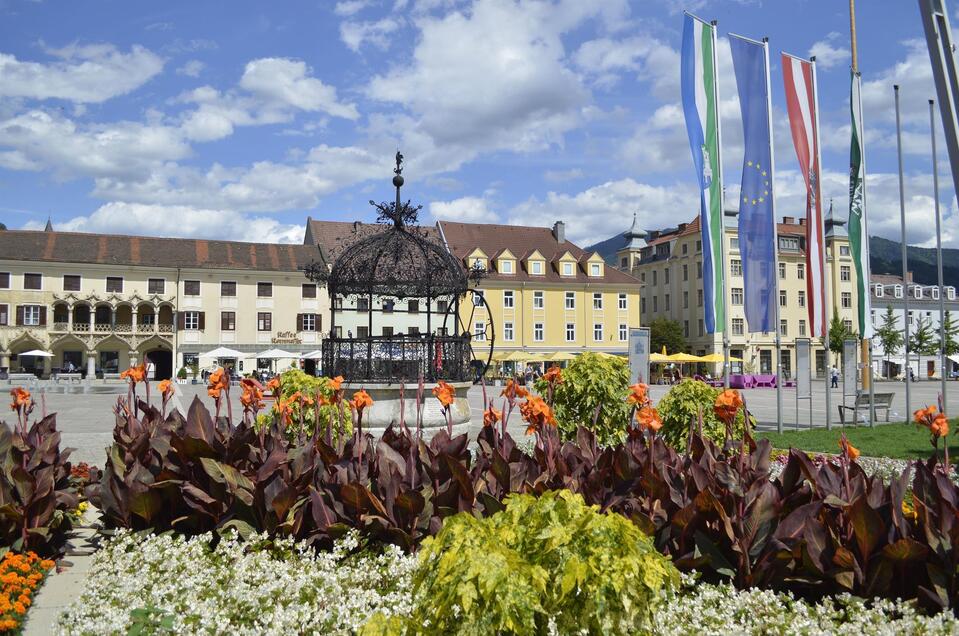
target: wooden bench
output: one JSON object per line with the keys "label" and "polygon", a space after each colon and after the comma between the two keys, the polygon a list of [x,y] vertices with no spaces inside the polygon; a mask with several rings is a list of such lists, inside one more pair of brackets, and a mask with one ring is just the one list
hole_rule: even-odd
{"label": "wooden bench", "polygon": [[32,373],[8,373],[8,379],[10,383],[29,382],[33,382],[37,380],[37,376]]}
{"label": "wooden bench", "polygon": [[[870,396],[868,392],[858,392],[853,405],[838,405],[839,412],[841,423],[845,424],[845,411],[852,411],[854,425],[858,420],[858,412],[862,410],[868,413],[870,401]],[[885,411],[885,416],[884,421],[889,423],[889,413],[895,393],[876,393],[873,395],[874,401],[874,420],[877,416],[875,412],[881,409]]]}

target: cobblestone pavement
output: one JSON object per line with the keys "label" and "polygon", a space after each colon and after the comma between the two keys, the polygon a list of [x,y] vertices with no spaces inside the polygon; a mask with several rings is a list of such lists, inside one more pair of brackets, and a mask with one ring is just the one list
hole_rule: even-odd
{"label": "cobblestone pavement", "polygon": [[[112,410],[120,394],[68,394],[48,392],[44,394],[40,387],[32,387],[34,397],[40,401],[42,393],[48,412],[58,413],[58,427],[61,431],[64,445],[76,449],[71,459],[102,465],[105,448],[111,443],[114,418]],[[776,430],[776,391],[772,389],[751,389],[743,392],[748,406],[756,415],[762,430]],[[875,389],[877,393],[895,393],[890,416],[891,421],[906,419],[904,384],[900,382],[879,382]],[[911,385],[912,409],[935,403],[940,389],[939,382],[920,381]],[[797,427],[795,389],[783,389],[783,410],[784,428],[789,431]],[[476,386],[469,391],[468,396],[473,412],[470,434],[474,435],[481,428],[483,404],[482,387]],[[823,383],[819,382],[814,387],[814,397],[811,401],[814,426],[825,426],[825,400]],[[177,385],[179,402],[185,410],[196,395],[210,405],[203,385]],[[947,396],[951,413],[959,413],[959,382],[948,382]],[[799,428],[809,428],[810,400],[803,400],[799,405]],[[494,398],[497,410],[502,406],[501,387],[491,386],[486,388],[488,397]],[[511,433],[522,434],[524,427],[515,411],[508,426]],[[832,415],[835,426],[839,423],[837,406],[842,400],[837,389],[833,394]],[[670,387],[653,385],[650,392],[654,402],[658,401]],[[231,395],[235,415],[240,413],[239,392],[234,390]],[[852,403],[852,398],[847,398],[847,403]],[[41,413],[38,405],[36,414]]]}

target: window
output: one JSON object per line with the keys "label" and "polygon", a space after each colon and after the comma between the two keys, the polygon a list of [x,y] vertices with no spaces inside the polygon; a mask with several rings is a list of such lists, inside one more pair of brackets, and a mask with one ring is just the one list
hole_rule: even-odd
{"label": "window", "polygon": [[742,276],[742,263],[741,259],[732,259],[730,262],[730,272],[732,276]]}
{"label": "window", "polygon": [[683,264],[682,267],[682,280],[684,281],[688,281],[688,264]]}
{"label": "window", "polygon": [[916,284],[913,288],[914,297],[917,299],[922,299],[923,297],[923,291],[921,287],[917,285]]}
{"label": "window", "polygon": [[236,297],[237,293],[236,281],[221,281],[220,288],[220,293],[221,297]]}
{"label": "window", "polygon": [[850,254],[850,249],[848,245],[840,245],[840,256],[849,256]]}
{"label": "window", "polygon": [[797,277],[800,281],[805,279],[805,265],[804,263],[801,263],[797,264]]}
{"label": "window", "polygon": [[236,325],[236,313],[231,311],[227,312],[221,312],[221,331],[235,331]]}
{"label": "window", "polygon": [[704,320],[699,318],[698,323],[698,336],[701,337],[705,335]]}
{"label": "window", "polygon": [[357,338],[365,339],[369,337],[369,328],[367,325],[357,326]]}
{"label": "window", "polygon": [[500,260],[500,273],[505,274],[514,274],[513,267],[513,261],[509,260]]}
{"label": "window", "polygon": [[[410,326],[407,331],[408,335],[412,336],[419,335],[420,331],[419,326]],[[477,340],[484,339],[485,341],[485,335],[481,339],[479,334],[477,334],[476,337]]]}
{"label": "window", "polygon": [[669,284],[670,282],[670,272],[669,268],[665,268],[667,269],[664,269],[664,284]]}
{"label": "window", "polygon": [[63,291],[80,291],[81,287],[81,276],[77,275],[63,275]]}
{"label": "window", "polygon": [[531,273],[534,275],[543,275],[543,262],[537,260],[531,262]]}
{"label": "window", "polygon": [[503,308],[514,308],[514,291],[510,290],[503,291]]}
{"label": "window", "polygon": [[514,341],[514,329],[513,322],[508,321],[503,323],[503,336],[505,341]]}
{"label": "window", "polygon": [[269,282],[257,282],[257,296],[261,298],[271,298],[273,295],[273,284]]}
{"label": "window", "polygon": [[696,243],[696,252],[699,253],[702,251],[702,242],[701,240],[697,240]]}
{"label": "window", "polygon": [[852,321],[849,319],[845,319],[843,322],[845,328],[847,332],[851,332],[852,330]]}
{"label": "window", "polygon": [[394,328],[391,326],[385,326],[383,327],[382,328],[381,333],[384,337],[385,336],[389,337],[394,335]]}
{"label": "window", "polygon": [[945,289],[946,296],[948,300],[955,300],[956,295],[956,291],[954,287],[948,285]]}
{"label": "window", "polygon": [[198,330],[200,322],[200,312],[196,311],[186,311],[184,314],[184,329],[189,330]]}
{"label": "window", "polygon": [[688,320],[684,320],[683,327],[684,333],[684,337],[688,338],[689,336],[689,322]]}
{"label": "window", "polygon": [[688,252],[688,245],[687,243],[683,243],[681,252],[682,252],[683,255],[686,255]]}
{"label": "window", "polygon": [[482,306],[484,302],[484,291],[480,290],[474,290],[472,293],[472,302],[474,307]]}
{"label": "window", "polygon": [[884,286],[880,284],[878,284],[873,287],[875,297],[883,297],[884,293]]}
{"label": "window", "polygon": [[301,315],[301,331],[310,332],[315,332],[317,329],[317,315],[312,313],[307,313]]}
{"label": "window", "polygon": [[257,331],[265,331],[267,332],[272,331],[272,314],[269,312],[257,312]]}
{"label": "window", "polygon": [[668,312],[669,311],[671,310],[670,294],[666,293],[664,299],[664,310]]}
{"label": "window", "polygon": [[42,321],[41,320],[42,307],[39,305],[23,305],[19,308],[23,313],[23,319],[22,324],[26,327],[38,327]]}
{"label": "window", "polygon": [[200,296],[200,281],[196,280],[185,280],[184,283],[184,295],[189,296]]}
{"label": "window", "polygon": [[305,283],[301,285],[301,297],[305,299],[315,299],[317,296],[317,288],[315,283]]}
{"label": "window", "polygon": [[533,340],[539,342],[544,341],[544,323],[539,322],[533,324]]}
{"label": "window", "polygon": [[10,272],[0,272],[0,289],[10,289]]}
{"label": "window", "polygon": [[939,296],[939,288],[937,287],[934,287],[930,288],[932,299],[937,300],[938,300]]}
{"label": "window", "polygon": [[645,283],[646,281],[646,276],[645,272],[641,272],[640,275],[640,279],[642,283]]}
{"label": "window", "polygon": [[618,310],[624,311],[628,309],[627,300],[627,294],[621,292],[618,296]]}
{"label": "window", "polygon": [[790,251],[794,252],[798,251],[800,246],[800,242],[798,238],[794,237],[779,237],[779,244],[780,250],[785,251]]}
{"label": "window", "polygon": [[565,292],[565,309],[570,310],[575,309],[575,292]]}
{"label": "window", "polygon": [[566,262],[562,264],[562,276],[574,276],[573,263]]}
{"label": "window", "polygon": [[594,264],[590,264],[590,277],[601,277],[601,265],[597,263],[592,263]]}
{"label": "window", "polygon": [[689,295],[688,291],[683,291],[683,309],[687,309],[689,305]]}
{"label": "window", "polygon": [[641,297],[641,313],[646,313],[647,310],[646,305],[646,299],[645,297]]}
{"label": "window", "polygon": [[533,309],[544,309],[544,291],[535,291],[533,294]]}
{"label": "window", "polygon": [[447,300],[438,300],[436,304],[438,313],[445,314],[448,310],[449,304]]}
{"label": "window", "polygon": [[37,273],[25,273],[23,280],[23,288],[26,290],[42,290],[42,275]]}
{"label": "window", "polygon": [[841,292],[841,306],[844,308],[851,308],[851,296],[852,298],[851,292]]}
{"label": "window", "polygon": [[697,263],[697,277],[698,279],[702,279],[703,275],[703,265],[701,261]]}
{"label": "window", "polygon": [[628,258],[624,257],[621,260],[621,269],[626,269],[628,266]]}
{"label": "window", "polygon": [[383,313],[393,313],[395,308],[395,301],[392,299],[384,299],[381,304]]}
{"label": "window", "polygon": [[898,284],[894,286],[894,297],[897,298],[902,298],[903,296],[903,286]]}
{"label": "window", "polygon": [[593,337],[594,341],[599,342],[603,341],[603,323],[595,323],[593,330]]}
{"label": "window", "polygon": [[356,310],[359,312],[367,312],[370,310],[369,297],[358,297],[356,303]]}
{"label": "window", "polygon": [[780,319],[780,336],[788,336],[788,321],[785,319]]}
{"label": "window", "polygon": [[603,310],[603,297],[602,293],[593,293],[593,310]]}
{"label": "window", "polygon": [[732,287],[731,290],[731,301],[732,305],[740,306],[743,305],[743,300],[744,296],[743,292],[743,288]]}
{"label": "window", "polygon": [[779,278],[783,281],[786,277],[786,263],[782,262],[779,262],[778,265]]}
{"label": "window", "polygon": [[800,319],[798,328],[799,336],[806,336],[806,320],[804,319]]}
{"label": "window", "polygon": [[652,310],[654,313],[659,311],[658,310],[658,296],[653,296],[652,300],[653,300],[652,306]]}
{"label": "window", "polygon": [[698,289],[700,290],[697,290],[697,303],[700,308],[704,305],[704,292],[702,289]]}
{"label": "window", "polygon": [[619,341],[624,342],[628,340],[628,326],[624,323],[620,323],[618,329]]}
{"label": "window", "polygon": [[116,293],[122,293],[123,289],[123,277],[106,277],[106,291]]}
{"label": "window", "polygon": [[148,279],[148,294],[165,294],[165,279],[150,278],[152,279]]}
{"label": "window", "polygon": [[474,324],[474,337],[476,341],[486,341],[486,328],[485,321],[476,321]]}
{"label": "window", "polygon": [[798,290],[798,303],[799,307],[805,307],[806,305],[806,293],[804,290],[800,290],[799,292]]}
{"label": "window", "polygon": [[408,300],[407,311],[410,314],[419,314],[419,300]]}
{"label": "window", "polygon": [[840,281],[847,282],[851,280],[851,267],[843,264],[840,268]]}
{"label": "window", "polygon": [[576,340],[575,325],[574,323],[566,323],[566,331],[565,329],[566,337],[566,342],[572,342]]}
{"label": "window", "polygon": [[740,336],[744,335],[744,318],[733,318],[731,322],[732,334],[736,336]]}
{"label": "window", "polygon": [[5,326],[9,324],[9,306],[6,304],[0,304],[0,326]]}
{"label": "window", "polygon": [[779,290],[779,303],[781,307],[785,307],[788,305],[787,294],[786,290]]}
{"label": "window", "polygon": [[655,286],[658,284],[658,273],[655,269],[652,272],[652,285]]}
{"label": "window", "polygon": [[733,250],[738,250],[739,248],[739,239],[737,238],[731,238],[730,241],[730,249]]}

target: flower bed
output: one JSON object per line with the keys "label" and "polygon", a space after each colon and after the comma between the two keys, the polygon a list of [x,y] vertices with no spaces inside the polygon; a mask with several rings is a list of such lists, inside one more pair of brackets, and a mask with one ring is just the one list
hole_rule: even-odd
{"label": "flower bed", "polygon": [[54,565],[53,561],[42,559],[34,552],[22,553],[6,552],[0,562],[0,622],[0,633],[18,632],[33,601],[34,594],[41,585],[47,574]]}

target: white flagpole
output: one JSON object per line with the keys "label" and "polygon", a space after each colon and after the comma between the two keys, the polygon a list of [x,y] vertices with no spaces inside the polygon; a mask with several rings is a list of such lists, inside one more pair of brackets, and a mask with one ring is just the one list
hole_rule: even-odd
{"label": "white flagpole", "polygon": [[904,289],[904,360],[904,369],[906,408],[905,416],[907,420],[911,414],[909,342],[910,333],[909,316],[909,293],[908,270],[908,259],[906,239],[906,219],[904,185],[899,96],[899,85],[894,85],[897,139],[898,169],[901,223],[901,238],[902,274]]}
{"label": "white flagpole", "polygon": [[936,224],[936,246],[939,295],[940,325],[940,341],[941,345],[940,358],[941,394],[941,407],[943,412],[947,412],[946,371],[947,358],[946,353],[945,310],[942,253],[941,224],[941,215],[939,195],[935,117],[934,116],[934,100],[929,99],[932,152],[933,182]]}
{"label": "white flagpole", "polygon": [[[824,219],[825,210],[821,199],[822,193],[821,178],[822,170],[820,130],[817,71],[815,56],[811,56],[810,60],[813,90],[813,102],[815,110],[814,117],[816,152],[816,164],[819,170],[817,186],[819,198],[816,202],[820,211],[820,219]],[[827,335],[826,352],[827,368],[829,359],[828,336],[829,321],[828,304],[827,264],[825,238],[825,231],[820,220],[817,220],[817,225],[813,230],[817,236],[821,234],[823,238],[820,254],[823,282],[822,291],[823,295],[822,302],[825,315],[825,326]],[[830,399],[830,392],[829,387],[831,380],[827,369],[826,404],[827,428],[831,428]],[[811,211],[815,215],[815,205]],[[807,219],[807,224],[810,224],[810,219]],[[807,272],[807,276],[812,274]]]}
{"label": "white flagpole", "polygon": [[767,120],[769,135],[770,176],[770,205],[772,220],[774,246],[774,263],[773,278],[775,282],[775,292],[773,300],[775,308],[776,383],[777,415],[777,433],[783,433],[782,373],[782,351],[780,317],[779,282],[779,254],[778,231],[775,200],[775,165],[772,118],[770,66],[768,37],[764,37],[762,41],[765,63],[765,71],[767,111]]}

